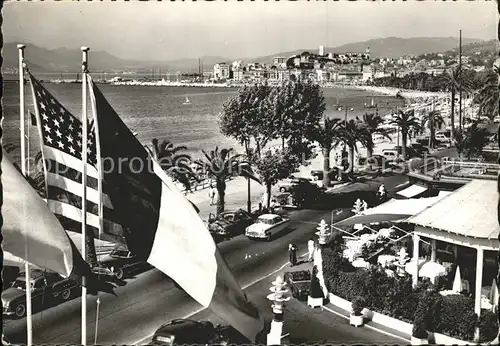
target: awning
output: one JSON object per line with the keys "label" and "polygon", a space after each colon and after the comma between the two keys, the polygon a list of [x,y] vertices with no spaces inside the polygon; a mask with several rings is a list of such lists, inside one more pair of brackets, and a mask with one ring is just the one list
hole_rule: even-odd
{"label": "awning", "polygon": [[387,202],[373,208],[366,209],[361,215],[356,215],[341,221],[334,225],[338,227],[343,226],[348,226],[356,224],[368,224],[378,222],[392,222],[401,221],[406,219],[421,212],[425,209],[441,200],[445,196],[440,196],[425,198],[400,200],[392,199]]}
{"label": "awning", "polygon": [[405,189],[398,192],[396,193],[398,194],[408,198],[411,198],[420,194],[426,191],[428,187],[424,187],[419,185],[414,184]]}
{"label": "awning", "polygon": [[473,238],[486,239],[490,239],[494,246],[498,248],[498,237],[500,229],[497,216],[498,210],[498,198],[497,181],[493,180],[472,180],[462,187],[447,196],[430,208],[422,211],[408,220],[408,222],[424,227],[439,230]]}

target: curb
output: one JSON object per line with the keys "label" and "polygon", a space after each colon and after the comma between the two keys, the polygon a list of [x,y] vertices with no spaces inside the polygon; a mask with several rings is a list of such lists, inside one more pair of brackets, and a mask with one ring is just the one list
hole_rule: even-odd
{"label": "curb", "polygon": [[[364,327],[366,327],[370,329],[385,335],[395,338],[399,339],[408,343],[408,345],[411,341],[412,340],[408,339],[402,337],[383,330],[369,325],[370,324],[364,324]],[[328,311],[331,313],[341,317],[345,319],[349,320],[349,316],[346,316],[331,309],[326,306],[323,306],[323,309]]]}

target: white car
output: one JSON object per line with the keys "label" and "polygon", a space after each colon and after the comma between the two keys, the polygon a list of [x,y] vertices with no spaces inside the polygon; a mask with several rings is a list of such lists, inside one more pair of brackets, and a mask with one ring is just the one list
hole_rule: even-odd
{"label": "white car", "polygon": [[289,226],[290,220],[275,214],[263,214],[257,218],[255,223],[247,227],[245,231],[245,235],[250,239],[258,238],[265,239],[269,241],[277,234],[283,231]]}

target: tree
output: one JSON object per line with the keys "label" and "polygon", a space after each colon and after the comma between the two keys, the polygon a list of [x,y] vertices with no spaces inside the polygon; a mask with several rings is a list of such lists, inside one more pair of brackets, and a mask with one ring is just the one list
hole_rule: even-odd
{"label": "tree", "polygon": [[429,146],[430,148],[434,148],[435,142],[435,135],[436,129],[438,129],[442,127],[445,123],[444,119],[439,111],[433,110],[428,113],[424,114],[421,121],[421,126],[422,128],[426,126],[429,128],[430,132],[429,142]]}
{"label": "tree", "polygon": [[377,114],[370,114],[364,113],[362,121],[363,121],[364,137],[363,141],[367,149],[367,159],[371,158],[373,155],[374,146],[373,137],[374,134],[379,134],[386,137],[386,138],[391,139],[388,132],[384,129],[379,127],[385,121]]}
{"label": "tree", "polygon": [[166,173],[173,179],[184,185],[186,189],[190,189],[191,185],[191,179],[198,181],[197,175],[193,170],[190,165],[192,161],[191,156],[180,152],[188,150],[186,146],[175,146],[172,142],[165,140],[160,142],[155,137],[152,141],[152,152],[155,159]]}
{"label": "tree", "polygon": [[198,160],[194,161],[195,164],[207,171],[208,175],[215,180],[218,194],[217,207],[216,213],[219,214],[224,211],[225,203],[225,197],[226,181],[229,177],[236,176],[240,176],[247,177],[260,183],[262,182],[254,172],[252,168],[243,155],[239,154],[233,154],[233,149],[220,149],[216,146],[214,150],[212,150],[208,153],[202,149],[204,160]]}
{"label": "tree", "polygon": [[391,121],[392,124],[398,126],[401,132],[402,142],[401,146],[402,148],[402,154],[403,160],[406,160],[407,144],[408,138],[410,131],[417,131],[420,127],[420,123],[418,119],[414,114],[414,109],[411,109],[407,111],[400,111],[395,115]]}
{"label": "tree", "polygon": [[349,165],[348,172],[353,172],[354,166],[354,152],[357,151],[357,142],[359,141],[365,144],[364,140],[366,136],[364,127],[361,121],[352,119],[347,122],[342,122],[339,132],[339,139],[349,148],[348,159]]}
{"label": "tree", "polygon": [[266,112],[267,126],[276,129],[272,138],[281,138],[283,151],[285,147],[286,142],[293,153],[304,157],[304,162],[312,158],[313,152],[310,145],[311,137],[323,116],[325,109],[324,98],[320,86],[310,82],[304,83],[300,82],[288,81],[272,89],[265,105]]}
{"label": "tree", "polygon": [[491,72],[484,75],[479,79],[482,86],[474,98],[474,103],[478,104],[479,106],[478,116],[486,116],[490,119],[493,119],[494,117],[499,115],[499,108],[500,96],[498,85],[498,77],[495,73]]}
{"label": "tree", "polygon": [[487,129],[478,126],[479,122],[475,122],[467,129],[457,132],[457,136],[455,140],[456,144],[456,148],[461,158],[464,153],[469,160],[472,157],[478,157],[480,156],[485,145],[487,145],[489,141],[490,134]]}
{"label": "tree", "polygon": [[[239,89],[238,95],[229,99],[223,103],[222,112],[220,113],[218,122],[221,133],[236,140],[245,147],[245,151],[247,158],[250,162],[255,154],[260,155],[261,150],[273,136],[273,129],[268,126],[265,115],[264,106],[266,98],[269,94],[271,89],[267,84],[256,84],[252,86],[245,86]],[[247,211],[251,212],[250,185],[250,179],[247,177]],[[252,149],[251,142],[253,138],[255,145],[255,150]]]}
{"label": "tree", "polygon": [[[468,74],[466,73],[464,68],[460,69],[458,65],[447,70],[441,75],[443,84],[447,90],[451,93],[451,114],[450,118],[451,124],[451,137],[453,141],[455,133],[455,98],[457,93],[460,89],[464,92],[468,92],[471,88],[471,80],[467,78]],[[461,118],[459,118],[460,124],[459,128],[461,128]],[[459,116],[461,117],[461,113]]]}
{"label": "tree", "polygon": [[271,191],[272,186],[276,184],[281,179],[287,178],[294,172],[295,172],[300,165],[300,160],[288,150],[282,151],[277,151],[267,150],[261,154],[261,156],[257,158],[255,164],[261,179],[266,188],[267,201],[266,202],[268,208],[270,207]]}
{"label": "tree", "polygon": [[311,138],[315,140],[320,146],[322,151],[323,159],[323,186],[327,188],[330,184],[330,153],[334,146],[334,142],[338,140],[338,136],[342,125],[342,120],[338,118],[329,119],[325,117],[323,124],[318,124],[315,129],[315,132],[312,133]]}

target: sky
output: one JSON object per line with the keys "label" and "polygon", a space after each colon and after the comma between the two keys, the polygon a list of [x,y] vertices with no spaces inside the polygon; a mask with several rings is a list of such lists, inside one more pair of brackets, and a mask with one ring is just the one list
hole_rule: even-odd
{"label": "sky", "polygon": [[47,2],[4,2],[2,28],[5,42],[22,41],[50,49],[63,47],[77,48],[83,45],[91,47],[93,51],[104,50],[123,59],[150,60],[169,60],[183,58],[197,58],[202,56],[253,57],[298,49],[316,48],[320,45],[330,47],[377,38],[392,37],[443,37],[458,36],[458,30],[462,28],[463,38],[496,39],[497,25],[496,3],[492,0],[424,1],[342,1],[280,1],[266,2],[259,0],[254,2],[230,0],[226,2],[219,1],[153,2],[81,2],[77,1]]}

